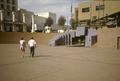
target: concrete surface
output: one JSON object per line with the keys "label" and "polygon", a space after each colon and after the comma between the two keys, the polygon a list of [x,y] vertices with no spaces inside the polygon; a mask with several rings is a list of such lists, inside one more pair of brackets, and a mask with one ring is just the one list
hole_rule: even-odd
{"label": "concrete surface", "polygon": [[27,47],[26,51],[25,56],[26,57],[22,58],[22,54],[20,50],[19,51],[19,46],[16,44],[0,44],[0,81],[120,81],[120,50],[103,48],[94,48],[74,47],[67,47],[63,46],[57,47],[53,47],[42,45],[37,46],[36,51],[35,58],[29,57],[29,50]]}

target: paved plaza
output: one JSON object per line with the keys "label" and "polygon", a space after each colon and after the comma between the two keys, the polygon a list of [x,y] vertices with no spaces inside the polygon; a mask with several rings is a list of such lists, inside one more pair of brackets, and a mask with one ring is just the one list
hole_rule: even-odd
{"label": "paved plaza", "polygon": [[35,57],[34,58],[30,57],[28,48],[27,47],[24,59],[21,54],[22,54],[20,50],[19,49],[19,45],[17,44],[1,44],[0,47],[0,81],[120,81],[120,50],[112,49],[104,48],[106,49],[100,48],[94,48],[74,47],[70,47],[64,46],[52,47],[44,45],[38,45],[36,49]]}

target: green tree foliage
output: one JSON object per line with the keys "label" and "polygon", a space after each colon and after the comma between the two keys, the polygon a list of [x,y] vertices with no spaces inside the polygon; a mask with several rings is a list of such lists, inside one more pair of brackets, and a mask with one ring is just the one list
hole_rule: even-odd
{"label": "green tree foliage", "polygon": [[58,20],[58,25],[60,26],[64,26],[66,21],[65,17],[64,16],[60,16]]}
{"label": "green tree foliage", "polygon": [[76,30],[76,28],[78,25],[78,21],[77,21],[73,19],[70,20],[70,24],[74,30],[75,28]]}
{"label": "green tree foliage", "polygon": [[50,17],[48,17],[45,23],[45,26],[49,26],[53,25],[53,19]]}

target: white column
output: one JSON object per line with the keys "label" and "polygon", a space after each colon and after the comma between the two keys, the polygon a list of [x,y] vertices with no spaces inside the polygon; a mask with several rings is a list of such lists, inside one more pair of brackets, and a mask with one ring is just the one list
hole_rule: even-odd
{"label": "white column", "polygon": [[15,18],[15,14],[16,13],[12,12],[12,17],[13,27],[13,31],[15,31],[15,24],[14,26]]}
{"label": "white column", "polygon": [[31,31],[32,33],[35,32],[35,28],[34,25],[35,27],[34,22],[34,15],[32,15],[32,30]]}
{"label": "white column", "polygon": [[35,31],[38,30],[37,25],[38,24],[34,24],[34,29]]}
{"label": "white column", "polygon": [[23,12],[22,17],[23,15],[23,23],[25,23],[25,14]]}
{"label": "white column", "polygon": [[25,20],[25,14],[22,14],[23,20],[23,32],[26,32]]}
{"label": "white column", "polygon": [[85,47],[89,47],[90,49],[91,45],[91,35],[90,37],[89,35],[85,37]]}
{"label": "white column", "polygon": [[1,9],[0,11],[0,23],[1,21],[0,26],[0,30],[3,31],[4,31],[3,24],[3,14]]}

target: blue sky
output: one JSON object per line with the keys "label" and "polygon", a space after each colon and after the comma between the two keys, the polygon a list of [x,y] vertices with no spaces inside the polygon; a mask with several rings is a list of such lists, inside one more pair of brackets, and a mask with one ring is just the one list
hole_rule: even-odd
{"label": "blue sky", "polygon": [[22,8],[35,12],[35,13],[40,12],[51,12],[56,13],[58,19],[59,16],[63,16],[67,17],[67,15],[69,19],[70,15],[71,7],[71,2],[73,5],[73,9],[75,7],[80,3],[85,1],[89,1],[87,0],[18,0],[19,9],[20,8]]}

